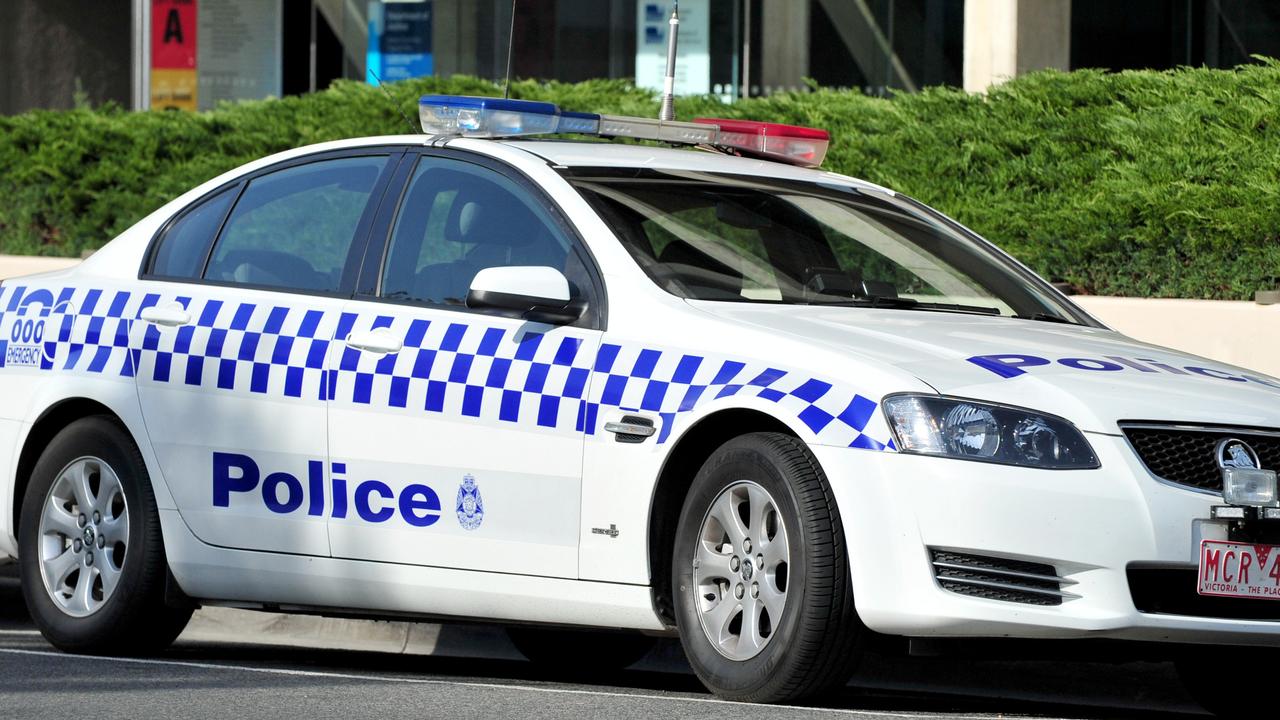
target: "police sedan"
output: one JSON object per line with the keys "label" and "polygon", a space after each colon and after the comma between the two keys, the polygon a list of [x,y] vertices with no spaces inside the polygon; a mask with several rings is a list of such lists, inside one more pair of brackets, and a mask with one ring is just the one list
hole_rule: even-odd
{"label": "police sedan", "polygon": [[[1280,380],[1131,340],[1103,326],[1026,268],[948,217],[894,191],[818,169],[830,138],[822,130],[724,120],[683,123],[563,112],[552,104],[430,96],[421,101],[424,135],[359,139],[306,147],[259,160],[205,183],[150,215],[73,270],[7,281],[0,288],[0,552],[19,558],[28,607],[47,640],[70,653],[146,653],[170,644],[199,604],[305,613],[479,619],[504,623],[530,658],[625,664],[645,650],[645,635],[678,634],[695,673],[722,698],[793,702],[844,684],[873,636],[1098,638],[1165,643],[1195,694],[1223,714],[1244,700],[1215,646],[1231,646],[1232,667],[1247,676],[1274,662],[1280,621]],[[674,147],[601,142],[607,136],[660,141]]]}

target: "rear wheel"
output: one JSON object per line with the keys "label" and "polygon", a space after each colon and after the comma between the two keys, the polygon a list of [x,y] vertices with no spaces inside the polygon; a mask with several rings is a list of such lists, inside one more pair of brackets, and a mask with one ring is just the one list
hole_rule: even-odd
{"label": "rear wheel", "polygon": [[655,644],[654,638],[633,633],[568,630],[528,627],[508,627],[507,633],[515,647],[530,661],[538,664],[578,670],[611,671],[624,669],[646,656]]}
{"label": "rear wheel", "polygon": [[821,694],[846,683],[860,657],[865,631],[854,610],[841,520],[825,476],[807,447],[795,437],[777,433],[758,433],[735,438],[716,451],[694,478],[677,529],[673,560],[673,583],[677,621],[684,650],[697,676],[716,694],[727,699],[758,702],[791,702]]}
{"label": "rear wheel", "polygon": [[19,530],[20,569],[25,602],[39,629],[49,642],[64,651],[103,654],[132,654],[152,652],[168,646],[186,625],[192,610],[166,607],[164,600],[167,567],[154,497],[144,462],[130,436],[114,421],[105,417],[89,417],[70,424],[51,441],[36,464],[23,501]]}

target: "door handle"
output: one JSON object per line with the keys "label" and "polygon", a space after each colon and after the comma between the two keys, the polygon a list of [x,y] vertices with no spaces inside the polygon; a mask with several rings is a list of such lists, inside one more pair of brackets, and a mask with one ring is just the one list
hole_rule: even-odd
{"label": "door handle", "polygon": [[161,306],[153,306],[145,308],[139,313],[139,318],[145,322],[165,327],[177,327],[186,325],[191,322],[191,315],[177,302]]}
{"label": "door handle", "polygon": [[354,333],[349,336],[346,341],[347,346],[361,351],[384,355],[398,353],[403,347],[403,342],[395,337],[387,330],[383,328],[373,330]]}
{"label": "door handle", "polygon": [[631,415],[625,415],[618,421],[607,422],[604,427],[607,432],[614,433],[617,442],[634,444],[640,443],[657,432],[653,420],[641,416]]}

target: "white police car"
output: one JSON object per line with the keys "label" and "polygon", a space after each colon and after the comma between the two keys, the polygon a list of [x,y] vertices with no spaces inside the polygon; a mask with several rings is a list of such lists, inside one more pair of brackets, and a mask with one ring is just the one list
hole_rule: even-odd
{"label": "white police car", "polygon": [[[4,282],[0,297],[0,551],[19,557],[28,604],[46,638],[70,652],[127,653],[161,649],[179,633],[196,602],[301,612],[486,619],[529,628],[514,635],[532,657],[580,652],[581,663],[625,662],[643,647],[630,636],[539,631],[539,627],[678,632],[697,675],[720,696],[753,701],[794,701],[844,682],[873,633],[915,637],[1109,638],[1200,645],[1273,646],[1280,642],[1280,525],[1274,469],[1280,465],[1280,380],[1136,342],[1105,328],[1017,262],[949,219],[887,189],[817,169],[828,142],[823,131],[735,121],[679,123],[573,114],[542,103],[428,96],[420,106],[426,135],[330,142],[265,158],[206,183],[150,215],[74,270]],[[1182,667],[1208,702],[1230,703],[1237,690],[1208,649],[1182,655]],[[709,146],[721,153],[517,137],[559,131]],[[1262,660],[1237,648],[1236,663]]]}

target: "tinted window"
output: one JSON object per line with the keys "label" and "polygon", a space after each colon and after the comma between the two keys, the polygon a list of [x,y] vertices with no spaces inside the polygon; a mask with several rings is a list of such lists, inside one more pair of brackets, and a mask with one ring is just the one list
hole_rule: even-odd
{"label": "tinted window", "polygon": [[149,272],[160,277],[199,278],[211,243],[235,194],[234,190],[226,190],[211,198],[206,200],[181,216],[169,228],[161,239]]}
{"label": "tinted window", "polygon": [[371,194],[386,161],[384,155],[319,161],[271,173],[252,180],[235,206],[218,241],[205,276],[209,280],[309,291],[335,291],[340,288],[343,270]]}
{"label": "tinted window", "polygon": [[576,288],[588,287],[588,276],[578,254],[571,251],[571,241],[561,232],[538,202],[512,180],[498,173],[468,163],[424,157],[417,168],[396,220],[382,284],[383,297],[452,305],[463,305],[472,280],[481,269],[498,266],[548,266],[563,271]]}

